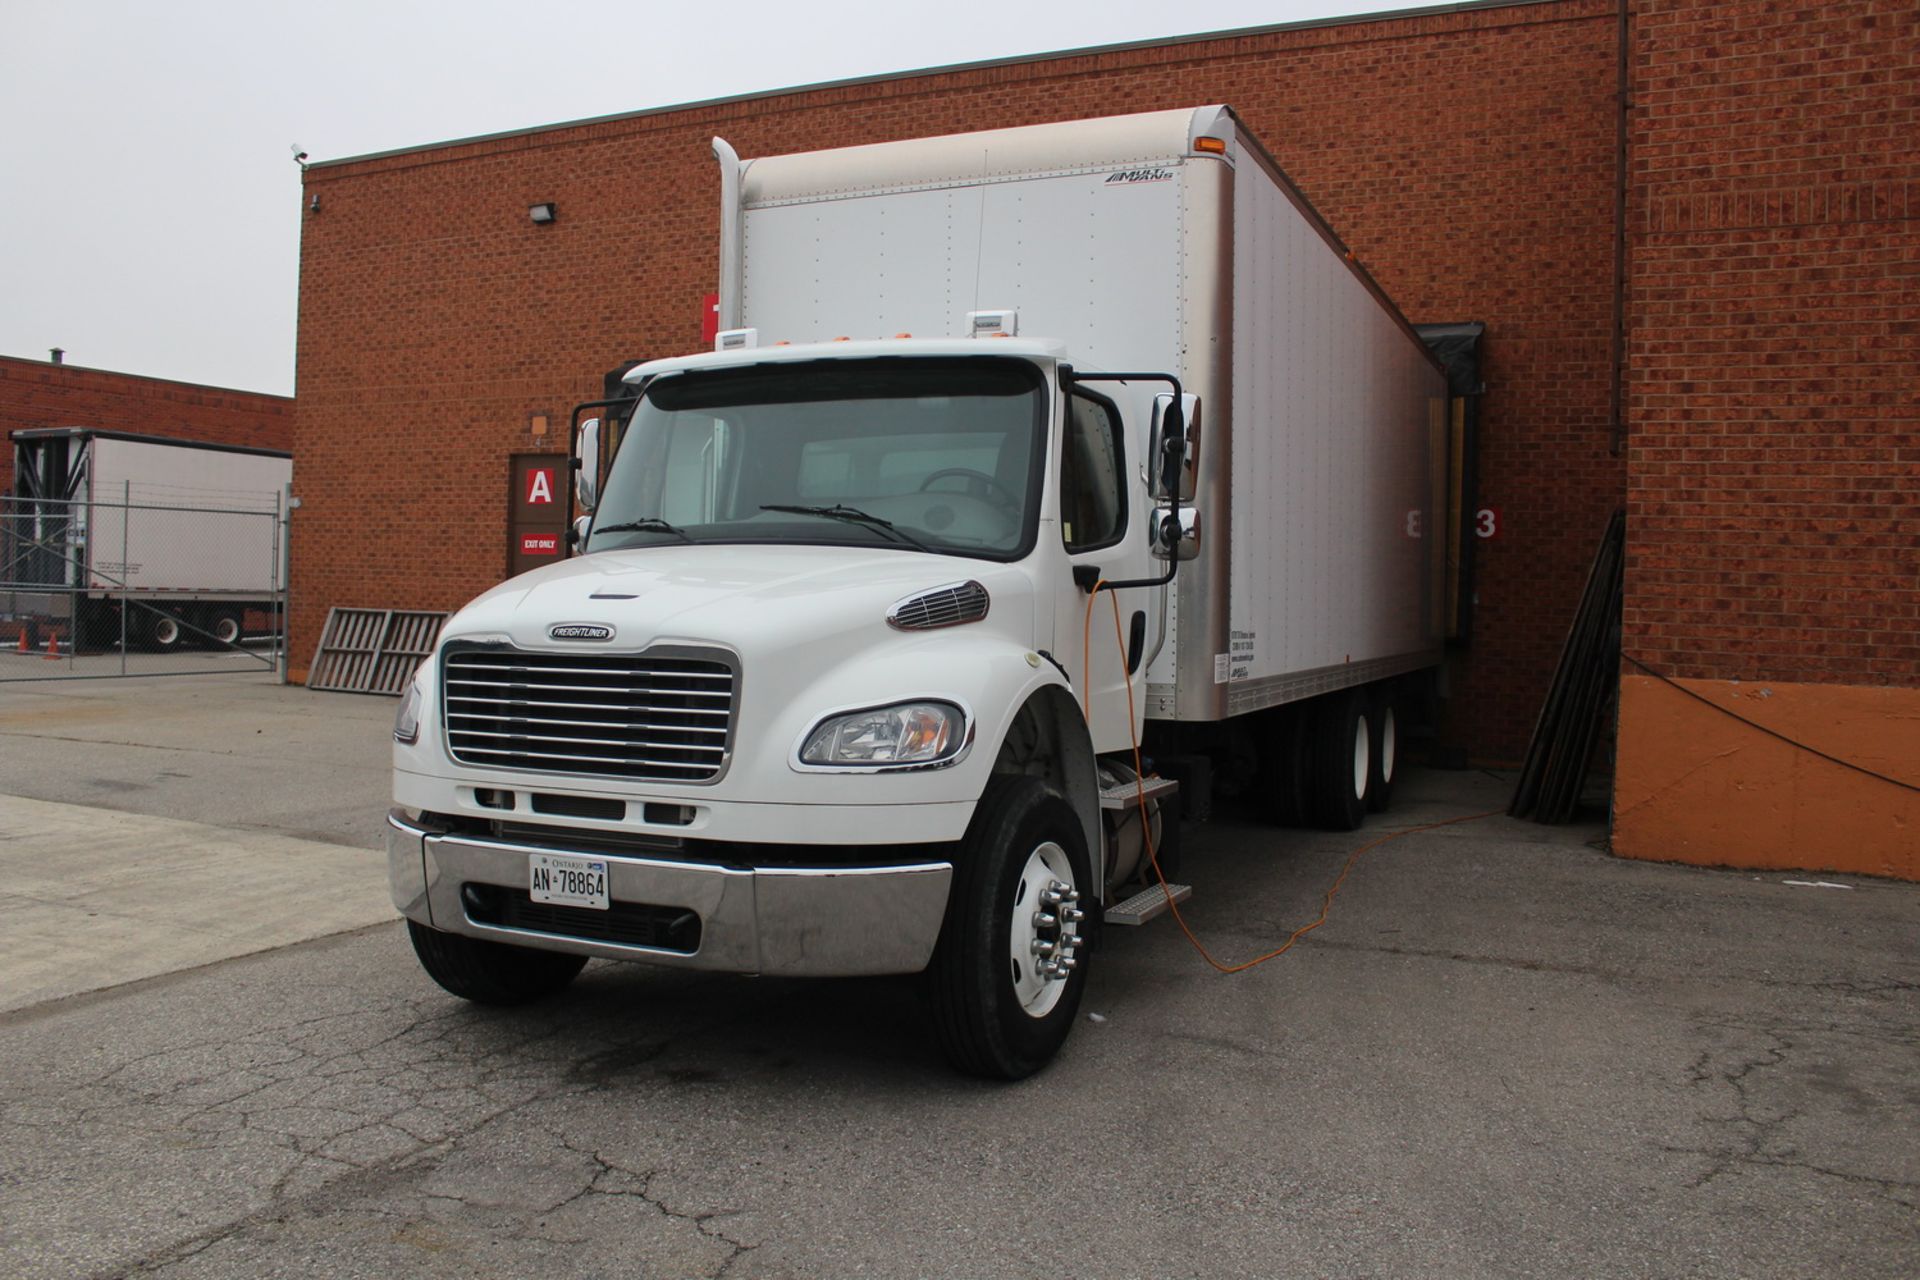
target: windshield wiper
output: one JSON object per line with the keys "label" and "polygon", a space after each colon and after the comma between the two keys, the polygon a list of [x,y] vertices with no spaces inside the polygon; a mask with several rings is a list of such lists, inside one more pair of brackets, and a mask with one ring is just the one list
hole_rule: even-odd
{"label": "windshield wiper", "polygon": [[924,542],[900,529],[892,522],[846,505],[817,506],[774,504],[763,504],[759,509],[766,511],[814,515],[857,524],[876,529],[920,550],[932,553],[933,549]]}
{"label": "windshield wiper", "polygon": [[596,527],[591,530],[592,534],[610,533],[626,531],[640,531],[666,533],[677,537],[690,544],[696,542],[686,531],[659,517],[643,517],[643,518]]}

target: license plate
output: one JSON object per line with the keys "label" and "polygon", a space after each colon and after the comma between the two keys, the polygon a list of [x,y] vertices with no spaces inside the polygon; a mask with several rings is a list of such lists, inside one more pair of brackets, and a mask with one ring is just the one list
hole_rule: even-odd
{"label": "license plate", "polygon": [[605,860],[557,854],[532,854],[530,858],[530,896],[534,902],[603,910],[609,909],[608,866]]}

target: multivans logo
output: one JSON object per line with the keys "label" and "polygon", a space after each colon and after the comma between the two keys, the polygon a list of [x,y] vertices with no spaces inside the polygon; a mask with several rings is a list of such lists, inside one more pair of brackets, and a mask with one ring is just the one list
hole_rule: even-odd
{"label": "multivans logo", "polygon": [[551,639],[562,641],[607,641],[614,638],[615,630],[610,626],[599,624],[577,623],[564,623],[550,626],[548,633]]}
{"label": "multivans logo", "polygon": [[1172,170],[1167,168],[1120,170],[1108,176],[1104,185],[1129,184],[1164,181],[1171,180],[1174,175]]}

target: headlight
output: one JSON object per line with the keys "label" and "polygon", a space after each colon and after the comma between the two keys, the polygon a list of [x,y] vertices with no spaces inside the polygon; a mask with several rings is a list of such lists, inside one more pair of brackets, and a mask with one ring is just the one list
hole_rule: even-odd
{"label": "headlight", "polygon": [[965,714],[956,706],[939,702],[911,702],[843,715],[823,721],[808,734],[799,755],[803,763],[819,766],[868,766],[936,764],[953,759],[967,743],[968,729]]}
{"label": "headlight", "polygon": [[393,736],[396,742],[406,745],[413,745],[418,741],[420,730],[420,719],[423,697],[421,685],[416,677],[409,685],[396,715]]}

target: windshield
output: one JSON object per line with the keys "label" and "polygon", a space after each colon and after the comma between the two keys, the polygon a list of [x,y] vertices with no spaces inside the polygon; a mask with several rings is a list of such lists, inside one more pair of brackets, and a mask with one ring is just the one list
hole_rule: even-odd
{"label": "windshield", "polygon": [[665,375],[649,383],[619,443],[587,549],[685,542],[770,542],[895,547],[1005,560],[1022,556],[1033,544],[1045,419],[1044,382],[1036,367],[1017,358],[890,358],[866,360],[825,360]]}

